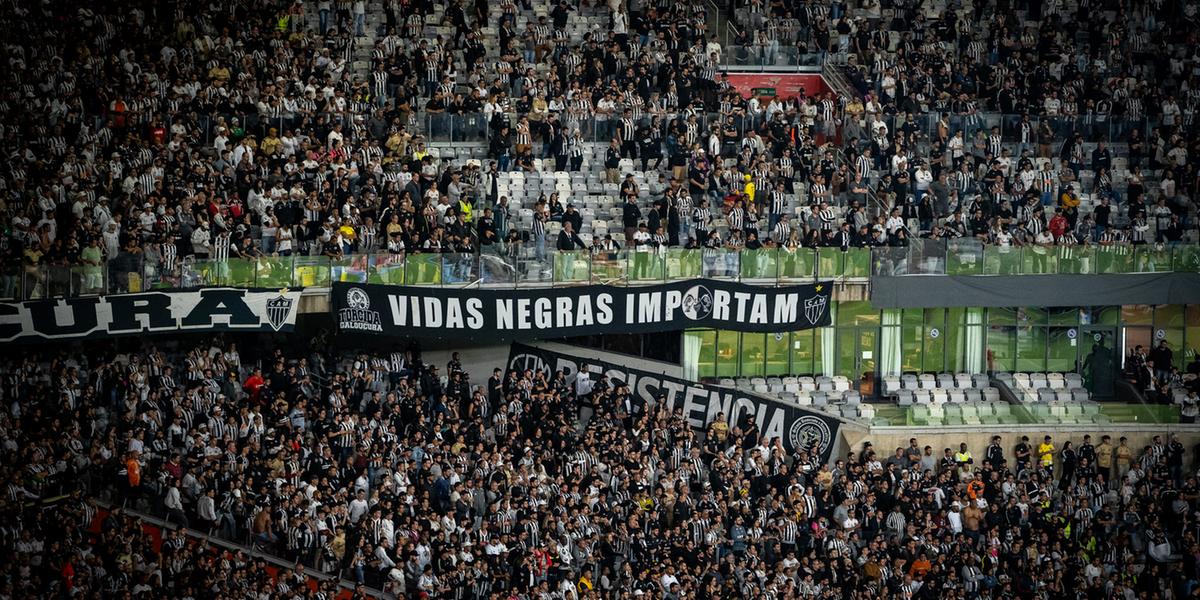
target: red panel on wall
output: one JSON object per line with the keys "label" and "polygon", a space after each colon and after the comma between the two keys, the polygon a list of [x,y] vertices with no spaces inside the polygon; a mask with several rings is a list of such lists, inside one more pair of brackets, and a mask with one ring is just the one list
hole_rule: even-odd
{"label": "red panel on wall", "polygon": [[809,97],[831,90],[820,74],[814,73],[728,73],[728,80],[745,98],[753,95],[770,96],[770,93],[762,93],[766,90],[774,90],[774,96],[783,99],[802,95]]}

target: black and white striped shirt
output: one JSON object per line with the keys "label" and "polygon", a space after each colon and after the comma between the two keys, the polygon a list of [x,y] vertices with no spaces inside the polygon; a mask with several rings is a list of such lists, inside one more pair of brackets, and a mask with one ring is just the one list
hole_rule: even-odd
{"label": "black and white striped shirt", "polygon": [[784,214],[787,205],[786,196],[782,191],[775,190],[771,192],[771,214],[776,216]]}
{"label": "black and white striped shirt", "polygon": [[788,221],[780,220],[775,226],[772,232],[772,237],[776,243],[781,244],[785,242],[791,235],[792,227]]}
{"label": "black and white striped shirt", "polygon": [[216,260],[227,260],[230,254],[231,238],[228,234],[223,233],[216,236],[212,243],[213,251],[212,257]]}

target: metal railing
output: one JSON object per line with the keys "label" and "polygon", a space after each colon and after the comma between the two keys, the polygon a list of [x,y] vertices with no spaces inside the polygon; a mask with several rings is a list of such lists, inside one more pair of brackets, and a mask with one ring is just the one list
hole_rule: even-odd
{"label": "metal railing", "polygon": [[0,283],[0,299],[29,299],[223,286],[243,288],[289,288],[328,287],[333,281],[422,286],[477,285],[500,287],[601,283],[624,285],[704,278],[751,281],[765,283],[870,277],[871,253],[865,249],[818,248],[737,250],[672,248],[663,250],[600,252],[578,251],[547,251],[543,259],[520,252],[373,254],[361,254],[337,258],[322,256],[267,257],[254,259],[201,260],[186,259],[174,270],[147,262],[122,266],[116,261],[97,267],[47,266],[4,270]]}
{"label": "metal railing", "polygon": [[733,250],[722,248],[595,251],[547,251],[542,259],[526,251],[459,253],[362,254],[336,258],[324,256],[265,257],[254,259],[201,260],[186,258],[174,270],[146,261],[124,263],[118,259],[99,266],[43,266],[0,269],[0,299],[30,299],[222,286],[245,288],[290,288],[325,287],[334,281],[402,285],[480,285],[500,287],[601,283],[628,285],[699,278],[728,279],[766,284],[879,276],[948,275],[1105,274],[1172,272],[1200,272],[1200,244],[1163,245],[1009,246],[988,245],[971,238],[949,240],[914,239],[905,247],[850,248],[844,251],[836,247],[786,249],[774,248]]}
{"label": "metal railing", "polygon": [[881,247],[872,249],[872,276],[942,275],[1017,275],[1040,274],[1113,274],[1169,272],[1200,272],[1200,246],[1194,244],[1150,245],[1001,246],[984,244],[975,239],[961,238],[950,240],[913,239],[907,247]]}
{"label": "metal railing", "polygon": [[[1030,140],[1021,146],[1023,115],[981,112],[968,115],[951,114],[947,120],[949,135],[963,129],[967,153],[972,151],[973,135],[981,131],[989,133],[993,126],[997,126],[1005,143],[1016,145],[1013,157],[1019,156],[1021,148],[1029,148],[1035,156],[1039,153],[1039,133],[1043,120],[1055,135],[1048,155],[1057,159],[1062,143],[1077,132],[1088,142],[1126,143],[1132,129],[1139,129],[1145,141],[1155,128],[1172,125],[1159,118],[1131,118],[1092,115],[1049,117],[1030,116]],[[488,113],[429,113],[421,111],[411,115],[408,123],[410,130],[424,134],[426,141],[436,143],[457,142],[485,144],[494,135]],[[303,120],[298,117],[268,117],[252,113],[231,113],[201,117],[189,122],[206,145],[212,143],[218,115],[229,121],[236,118],[247,132],[262,137],[273,127],[280,135],[299,126]],[[570,130],[579,129],[585,142],[607,144],[614,136],[619,115],[604,118],[561,111],[558,119]],[[823,124],[817,114],[817,131],[830,134],[826,138],[846,141],[856,137],[863,146],[871,140],[872,118],[865,114],[857,119],[847,117],[835,123]],[[892,135],[904,128],[915,130],[928,140],[938,135],[939,112],[932,109],[927,113],[908,115],[881,115],[881,121]],[[743,61],[735,48],[726,48],[723,60],[729,65],[741,65],[743,71],[764,67],[766,60],[758,60],[752,52]],[[734,115],[731,124],[739,136],[762,123],[762,118]],[[714,111],[697,115],[700,127],[705,130],[719,122],[724,126],[725,116]],[[664,128],[675,118],[686,117],[685,112],[645,114],[644,119],[660,116]],[[819,67],[824,63],[821,56],[813,54],[798,64]],[[511,126],[523,114],[510,110],[503,113]],[[352,126],[351,116],[335,116],[346,127]],[[540,139],[540,129],[534,121],[532,129],[535,138]],[[1148,142],[1143,153],[1148,158],[1152,152]],[[1178,119],[1174,126],[1182,126]]]}
{"label": "metal railing", "polygon": [[[1111,115],[1043,116],[1030,115],[1025,125],[1023,115],[992,112],[979,112],[968,115],[949,114],[946,120],[947,133],[952,136],[959,130],[964,131],[964,148],[967,153],[972,151],[976,142],[971,136],[981,131],[989,134],[994,126],[1005,143],[1016,145],[1012,156],[1019,157],[1022,149],[1029,149],[1034,156],[1038,156],[1043,122],[1054,136],[1048,143],[1048,157],[1057,160],[1063,143],[1078,133],[1087,142],[1127,143],[1132,130],[1139,130],[1145,145],[1141,152],[1144,158],[1153,154],[1148,138],[1155,128],[1182,126],[1182,118],[1177,118],[1173,124],[1164,122],[1163,118],[1128,118]],[[880,119],[891,136],[903,129],[915,130],[928,140],[937,137],[942,116],[935,108],[928,112],[920,114],[882,115]],[[870,116],[864,116],[864,124],[869,137],[872,120]],[[1028,127],[1027,141],[1022,143],[1022,131]],[[1086,164],[1091,164],[1090,152],[1084,159]],[[986,148],[986,141],[978,141],[982,148]]]}
{"label": "metal railing", "polygon": [[875,426],[908,427],[922,426],[1055,425],[1104,425],[1121,424],[1170,425],[1180,423],[1180,408],[1174,405],[1156,405],[1098,402],[1062,404],[1018,404],[998,403],[918,405],[909,406],[873,405],[875,412],[869,423]]}

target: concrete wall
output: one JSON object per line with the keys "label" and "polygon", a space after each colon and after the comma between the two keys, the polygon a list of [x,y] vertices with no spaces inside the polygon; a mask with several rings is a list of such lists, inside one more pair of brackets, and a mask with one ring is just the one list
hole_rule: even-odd
{"label": "concrete wall", "polygon": [[[683,378],[683,370],[681,365],[653,360],[591,348],[552,342],[535,342],[529,344],[545,349],[581,358],[607,362],[619,365],[628,365],[647,372],[679,378]],[[666,332],[658,335],[667,336],[679,336],[679,332]]]}
{"label": "concrete wall", "polygon": [[484,385],[491,375],[494,368],[506,369],[509,351],[509,344],[495,345],[474,346],[465,344],[458,347],[433,349],[427,348],[422,351],[422,357],[427,364],[437,365],[443,374],[453,351],[459,352],[463,368],[470,376],[470,381],[476,385]]}
{"label": "concrete wall", "polygon": [[[507,369],[510,344],[446,346],[446,342],[439,342],[436,347],[425,346],[422,352],[425,361],[429,364],[436,364],[444,371],[453,351],[459,352],[464,369],[470,376],[472,383],[482,385],[490,376],[494,368]],[[551,342],[533,342],[529,344],[574,356],[624,365],[632,365],[644,371],[675,377],[682,377],[682,367],[676,364],[654,361],[632,356],[577,346]],[[662,335],[679,335],[674,333]]]}

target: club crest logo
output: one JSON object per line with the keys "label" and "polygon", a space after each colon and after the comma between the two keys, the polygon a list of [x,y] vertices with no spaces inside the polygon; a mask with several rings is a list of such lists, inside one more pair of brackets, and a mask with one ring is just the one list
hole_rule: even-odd
{"label": "club crest logo", "polygon": [[692,286],[684,295],[682,303],[682,309],[685,316],[692,320],[698,320],[707,318],[712,313],[713,303],[713,296],[710,290],[706,287],[702,285]]}
{"label": "club crest logo", "polygon": [[509,369],[522,373],[526,370],[531,370],[536,373],[547,370],[548,366],[541,356],[529,353],[524,353],[513,356],[510,360],[509,365]]}
{"label": "club crest logo", "polygon": [[356,287],[347,290],[345,300],[345,307],[338,311],[339,330],[345,331],[350,330],[382,333],[383,329],[379,312],[371,309],[371,299],[365,290]]}
{"label": "club crest logo", "polygon": [[789,438],[794,448],[803,449],[819,452],[823,452],[830,445],[832,436],[828,424],[821,418],[810,415],[804,415],[793,422],[789,430]]}
{"label": "club crest logo", "polygon": [[827,302],[827,297],[823,295],[817,295],[805,300],[803,304],[805,317],[811,325],[815,325],[821,321],[825,313]]}
{"label": "club crest logo", "polygon": [[294,305],[294,299],[286,296],[287,290],[282,290],[279,296],[267,300],[266,306],[268,321],[272,328],[277,332],[286,323]]}

